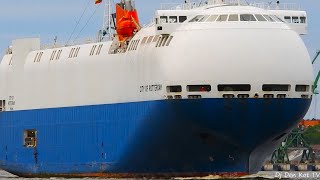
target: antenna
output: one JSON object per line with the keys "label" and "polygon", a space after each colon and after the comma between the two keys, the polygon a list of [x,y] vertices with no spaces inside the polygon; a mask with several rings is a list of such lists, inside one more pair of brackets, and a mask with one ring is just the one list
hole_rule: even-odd
{"label": "antenna", "polygon": [[56,47],[58,38],[59,37],[55,36],[54,41],[54,47]]}

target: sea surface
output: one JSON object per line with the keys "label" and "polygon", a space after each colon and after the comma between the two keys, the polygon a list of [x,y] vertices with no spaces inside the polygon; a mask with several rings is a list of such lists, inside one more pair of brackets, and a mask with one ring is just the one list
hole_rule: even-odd
{"label": "sea surface", "polygon": [[[240,178],[227,178],[228,179],[234,179],[249,180],[253,180],[276,179],[280,179],[299,180],[320,179],[320,172],[268,172],[264,171],[266,172],[260,172],[256,175],[252,175]],[[21,178],[1,170],[0,171],[0,180],[6,180],[4,179],[15,180],[66,180],[103,180],[103,178],[67,178],[69,179],[63,178]],[[200,179],[198,180],[205,179],[216,179],[220,180],[227,179],[216,176],[207,176],[209,177],[205,177],[179,178],[174,178],[177,180],[183,180]],[[119,179],[109,178],[111,179],[106,179],[109,180],[117,180]],[[148,180],[146,179],[141,179],[144,180]],[[155,180],[157,179],[152,179]]]}

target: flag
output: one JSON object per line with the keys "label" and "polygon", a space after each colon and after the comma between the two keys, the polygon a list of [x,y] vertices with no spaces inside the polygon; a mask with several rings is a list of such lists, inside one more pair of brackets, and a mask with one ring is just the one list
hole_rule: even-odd
{"label": "flag", "polygon": [[95,4],[100,4],[102,1],[103,0],[95,0]]}

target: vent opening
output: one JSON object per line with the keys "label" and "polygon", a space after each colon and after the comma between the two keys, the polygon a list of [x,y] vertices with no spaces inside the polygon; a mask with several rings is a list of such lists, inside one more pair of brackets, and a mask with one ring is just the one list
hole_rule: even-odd
{"label": "vent opening", "polygon": [[210,92],[211,90],[211,85],[188,85],[187,88],[188,92]]}
{"label": "vent opening", "polygon": [[37,146],[37,131],[33,129],[34,130],[24,130],[24,147],[31,148],[33,148]]}
{"label": "vent opening", "polygon": [[0,112],[6,111],[5,110],[5,100],[0,100]]}
{"label": "vent opening", "polygon": [[203,97],[200,95],[188,95],[188,99],[201,99]]}
{"label": "vent opening", "polygon": [[178,85],[174,86],[167,86],[167,92],[172,92],[177,93],[178,92],[182,92],[182,86]]}
{"label": "vent opening", "polygon": [[295,90],[297,92],[308,92],[309,90],[309,85],[296,85]]}
{"label": "vent opening", "polygon": [[225,94],[224,93],[223,98],[234,98],[236,96],[233,94]]}
{"label": "vent opening", "polygon": [[251,89],[251,85],[247,84],[227,84],[225,85],[218,85],[218,91],[250,91]]}
{"label": "vent opening", "polygon": [[290,85],[273,84],[265,84],[262,89],[264,90],[262,91],[289,91],[290,89]]}
{"label": "vent opening", "polygon": [[238,96],[236,97],[241,98],[249,98],[249,94],[238,94]]}

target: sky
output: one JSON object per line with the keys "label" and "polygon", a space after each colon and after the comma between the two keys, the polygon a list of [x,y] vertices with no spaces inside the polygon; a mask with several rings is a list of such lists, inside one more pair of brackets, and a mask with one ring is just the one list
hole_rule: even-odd
{"label": "sky", "polygon": [[[52,1],[46,0],[1,0],[0,5],[0,56],[14,39],[30,37],[40,37],[43,44],[53,44],[56,36],[58,44],[64,45],[68,40],[77,42],[82,40],[95,39],[97,33],[102,27],[104,7],[103,4],[99,5],[95,5],[93,0],[56,0]],[[280,0],[280,3],[296,3],[300,5],[303,10],[307,11],[308,17],[309,29],[308,27],[309,34],[302,37],[309,51],[311,57],[313,57],[317,49],[320,49],[320,0]],[[136,8],[138,9],[140,21],[144,24],[149,23],[153,17],[155,10],[160,8],[162,3],[182,2],[185,0],[136,0]],[[312,108],[312,111],[307,114],[312,118],[316,115],[320,119],[320,108]],[[255,0],[255,2],[270,2],[275,3],[277,0]],[[316,71],[320,70],[320,57],[318,63],[314,65]],[[317,98],[317,102],[314,102],[313,106],[320,105],[320,98]],[[82,15],[82,21],[78,21]],[[117,2],[121,0],[113,0]],[[77,29],[75,28],[78,23]]]}

